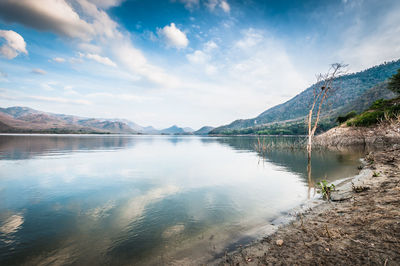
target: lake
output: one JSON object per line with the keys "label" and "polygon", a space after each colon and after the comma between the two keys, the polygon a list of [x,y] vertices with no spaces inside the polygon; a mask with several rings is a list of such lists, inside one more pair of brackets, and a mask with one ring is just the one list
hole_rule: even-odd
{"label": "lake", "polygon": [[[0,265],[31,264],[119,265],[186,264],[205,262],[271,232],[280,219],[305,202],[319,197],[313,188],[313,184],[323,179],[332,181],[356,174],[361,153],[320,150],[314,152],[312,160],[312,180],[307,179],[307,158],[305,150],[273,146],[261,154],[256,150],[257,137],[146,136],[98,135],[0,135]],[[266,138],[266,142],[283,143],[292,142],[296,138]]]}

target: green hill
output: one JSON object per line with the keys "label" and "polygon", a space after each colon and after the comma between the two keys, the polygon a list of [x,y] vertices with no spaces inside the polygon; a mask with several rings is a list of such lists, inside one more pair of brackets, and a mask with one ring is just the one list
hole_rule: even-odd
{"label": "green hill", "polygon": [[[319,131],[328,129],[334,126],[337,115],[353,110],[360,112],[366,109],[371,103],[380,98],[390,99],[396,95],[387,89],[386,80],[394,74],[400,67],[400,60],[397,60],[379,65],[360,72],[355,73],[342,76],[335,81],[335,85],[341,88],[334,92],[323,107],[322,115],[324,119],[320,123]],[[314,86],[319,84],[315,84],[296,96],[284,103],[273,107],[265,111],[255,118],[237,120],[228,125],[218,127],[212,130],[209,134],[250,134],[254,133],[263,134],[304,134],[306,131],[304,122],[312,103]]]}

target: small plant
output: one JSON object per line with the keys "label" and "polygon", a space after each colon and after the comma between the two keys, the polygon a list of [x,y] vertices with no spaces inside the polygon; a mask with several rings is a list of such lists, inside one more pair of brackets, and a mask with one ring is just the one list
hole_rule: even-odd
{"label": "small plant", "polygon": [[328,182],[326,180],[322,180],[322,181],[317,183],[317,186],[319,189],[318,193],[322,193],[324,199],[329,200],[330,200],[330,198],[331,192],[335,190],[335,185],[333,184],[328,185]]}
{"label": "small plant", "polygon": [[373,172],[373,177],[379,177],[380,175],[380,173],[378,172]]}

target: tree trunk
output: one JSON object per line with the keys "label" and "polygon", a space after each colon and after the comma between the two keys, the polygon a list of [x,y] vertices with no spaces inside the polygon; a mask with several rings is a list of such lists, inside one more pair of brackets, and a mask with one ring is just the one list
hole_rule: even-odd
{"label": "tree trunk", "polygon": [[307,170],[308,182],[308,199],[310,199],[310,195],[311,189],[313,186],[313,184],[311,176],[311,160],[310,160],[311,158],[309,153],[309,158],[307,166]]}
{"label": "tree trunk", "polygon": [[309,111],[308,120],[308,138],[307,147],[308,157],[308,161],[309,163],[311,159],[312,143],[312,131],[311,127],[312,117],[312,110]]}
{"label": "tree trunk", "polygon": [[308,161],[309,163],[311,159],[312,145],[312,136],[310,133],[308,136],[307,150],[308,154]]}

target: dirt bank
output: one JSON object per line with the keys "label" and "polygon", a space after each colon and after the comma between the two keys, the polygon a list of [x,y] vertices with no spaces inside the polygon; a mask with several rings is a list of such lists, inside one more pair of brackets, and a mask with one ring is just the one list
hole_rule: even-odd
{"label": "dirt bank", "polygon": [[363,265],[367,264],[386,265],[400,265],[400,146],[394,145],[384,150],[371,153],[366,156],[367,166],[375,174],[365,178],[358,185],[368,188],[360,192],[351,191],[351,196],[342,201],[324,203],[302,215],[298,215],[296,221],[279,229],[276,233],[248,246],[226,255],[212,264],[219,265]]}
{"label": "dirt bank", "polygon": [[385,122],[373,127],[348,127],[344,125],[337,127],[333,128],[326,132],[315,137],[314,142],[315,146],[344,147],[350,145],[377,146],[385,146],[390,145],[396,143],[400,144],[400,121],[391,120],[393,121]]}

